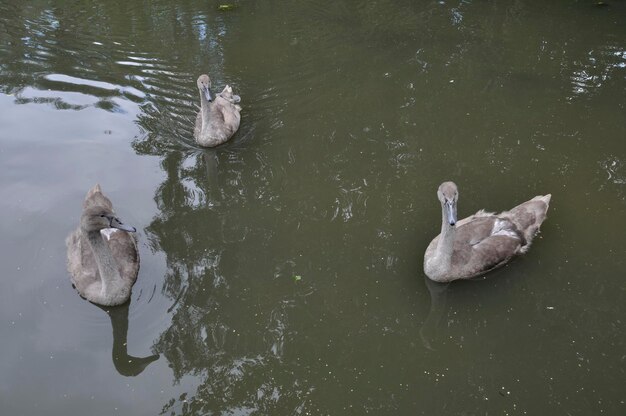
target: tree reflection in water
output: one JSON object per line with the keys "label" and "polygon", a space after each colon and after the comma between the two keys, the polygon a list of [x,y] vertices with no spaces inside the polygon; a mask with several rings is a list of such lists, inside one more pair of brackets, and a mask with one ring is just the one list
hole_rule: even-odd
{"label": "tree reflection in water", "polygon": [[[163,413],[191,414],[253,409],[269,413],[279,401],[281,409],[296,408],[306,399],[309,389],[305,381],[297,379],[289,368],[282,365],[285,343],[293,331],[289,326],[289,312],[294,306],[294,298],[303,299],[313,291],[302,284],[298,285],[288,276],[288,288],[270,293],[261,287],[273,283],[277,276],[287,277],[294,263],[288,260],[271,276],[263,275],[263,270],[268,270],[275,237],[272,224],[281,208],[277,196],[269,185],[270,167],[261,163],[252,170],[256,173],[243,179],[241,155],[223,150],[203,152],[169,152],[164,156],[162,166],[168,177],[158,189],[155,197],[160,213],[145,230],[152,249],[165,252],[168,269],[162,293],[172,300],[170,326],[155,343],[155,349],[164,355],[172,368],[176,381],[187,375],[196,375],[201,382],[194,396],[186,395],[180,400],[172,399],[163,409]],[[259,276],[249,275],[256,270]]]}

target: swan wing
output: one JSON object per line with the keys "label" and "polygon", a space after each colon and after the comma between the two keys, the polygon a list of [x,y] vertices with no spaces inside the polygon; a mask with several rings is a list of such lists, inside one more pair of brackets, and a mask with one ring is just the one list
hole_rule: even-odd
{"label": "swan wing", "polygon": [[516,255],[525,243],[523,235],[510,220],[490,215],[477,217],[458,228],[453,250],[452,264],[459,269],[459,273],[465,276],[475,276],[493,269],[507,262],[512,256]]}
{"label": "swan wing", "polygon": [[109,246],[113,256],[117,262],[120,274],[123,279],[128,281],[132,284],[136,281],[140,263],[136,240],[134,235],[125,231],[117,229],[106,229],[105,235],[107,238]]}
{"label": "swan wing", "polygon": [[95,284],[100,285],[100,279],[98,269],[92,252],[87,242],[83,241],[80,231],[77,229],[69,235],[66,241],[67,249],[67,267],[73,284],[81,295],[87,293],[89,287]]}

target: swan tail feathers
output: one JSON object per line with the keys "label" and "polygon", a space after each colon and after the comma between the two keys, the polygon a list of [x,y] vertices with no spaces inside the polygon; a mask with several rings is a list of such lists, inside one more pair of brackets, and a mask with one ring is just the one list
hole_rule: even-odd
{"label": "swan tail feathers", "polygon": [[515,225],[523,235],[526,243],[520,249],[521,254],[527,252],[535,236],[539,231],[540,227],[547,217],[547,213],[551,197],[551,194],[541,196],[537,196],[532,199],[517,206],[510,211],[506,215]]}
{"label": "swan tail feathers", "polygon": [[113,210],[112,204],[110,200],[102,193],[102,190],[99,184],[97,184],[89,190],[87,194],[83,203],[83,208],[85,209],[95,205],[100,205],[111,210]]}
{"label": "swan tail feathers", "polygon": [[89,190],[86,196],[86,199],[91,197],[97,193],[102,193],[101,187],[100,186],[98,182],[94,187]]}

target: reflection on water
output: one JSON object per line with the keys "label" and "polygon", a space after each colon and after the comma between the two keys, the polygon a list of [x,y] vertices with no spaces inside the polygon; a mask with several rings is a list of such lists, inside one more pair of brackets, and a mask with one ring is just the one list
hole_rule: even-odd
{"label": "reflection on water", "polygon": [[[576,63],[582,68],[574,71],[571,77],[573,86],[573,93],[577,95],[584,95],[589,96],[604,86],[605,82],[610,82],[618,71],[623,71],[626,67],[626,50],[622,44],[621,47],[612,45],[600,51],[590,50],[586,59],[587,62]],[[601,66],[596,65],[598,60],[597,56],[600,56],[603,62]]]}
{"label": "reflection on water", "polygon": [[436,350],[437,348],[433,344],[432,337],[440,333],[440,327],[442,319],[446,311],[445,306],[446,308],[447,291],[449,287],[449,283],[437,283],[425,277],[424,282],[430,294],[430,309],[426,318],[420,330],[420,334],[422,341],[424,347],[430,350]]}
{"label": "reflection on water", "polygon": [[[4,1],[0,6],[0,205],[0,268],[9,279],[0,280],[0,330],[8,341],[0,362],[0,401],[10,414],[469,414],[622,413],[623,309],[623,229],[626,210],[623,136],[626,5],[616,1],[603,8],[583,3],[539,5],[531,2],[308,1],[239,3],[234,11],[220,12],[207,2],[79,2],[73,3]],[[493,273],[489,279],[442,286],[423,279],[421,254],[439,228],[440,214],[433,190],[451,178],[465,190],[463,217],[486,205],[500,211],[529,194],[553,193],[551,212],[530,254]],[[100,181],[132,213],[128,221],[139,225],[142,265],[131,305],[107,310],[113,327],[113,370],[110,366],[108,324],[70,290],[63,262],[63,238],[74,225],[84,188]],[[231,142],[216,149],[197,149],[192,132],[198,101],[195,80],[200,73],[210,73],[217,91],[230,83],[246,101],[240,129]],[[127,355],[131,351],[153,351],[144,358]]]}
{"label": "reflection on water", "polygon": [[135,357],[128,354],[128,318],[130,301],[122,305],[115,307],[105,307],[97,305],[109,315],[113,331],[113,342],[112,353],[113,363],[118,373],[124,376],[131,377],[139,375],[151,363],[159,359],[159,355],[155,354],[144,357]]}

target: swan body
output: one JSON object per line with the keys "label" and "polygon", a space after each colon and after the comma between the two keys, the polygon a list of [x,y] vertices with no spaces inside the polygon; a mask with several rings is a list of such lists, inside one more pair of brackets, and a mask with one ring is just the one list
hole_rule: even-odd
{"label": "swan body", "polygon": [[482,210],[471,216],[458,221],[456,217],[456,203],[458,199],[458,188],[453,182],[443,182],[437,192],[442,208],[442,220],[441,233],[431,241],[424,254],[424,272],[432,281],[447,282],[459,279],[468,279],[483,274],[508,262],[513,256],[525,253],[546,217],[551,195],[538,196],[511,209],[499,214],[489,213]]}
{"label": "swan body", "polygon": [[115,215],[111,201],[102,192],[100,186],[96,185],[87,194],[83,204],[83,209],[79,227],[69,235],[66,241],[68,270],[73,284],[81,296],[94,303],[105,306],[111,306],[123,304],[129,299],[132,286],[136,280],[139,268],[139,258],[135,237],[129,232],[135,232],[136,228],[125,225]]}
{"label": "swan body", "polygon": [[211,82],[208,75],[201,75],[196,82],[200,93],[201,107],[197,115],[194,132],[195,141],[201,146],[206,147],[215,147],[225,142],[231,138],[239,128],[241,107],[237,104],[240,100],[239,96],[233,94],[231,87],[227,85],[222,92],[213,97],[210,92]]}

